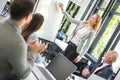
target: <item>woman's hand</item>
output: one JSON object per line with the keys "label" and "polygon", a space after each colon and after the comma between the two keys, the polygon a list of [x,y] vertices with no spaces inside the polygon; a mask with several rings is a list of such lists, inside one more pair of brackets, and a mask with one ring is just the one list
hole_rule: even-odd
{"label": "woman's hand", "polygon": [[43,41],[35,40],[30,40],[28,44],[28,50],[31,51],[35,52],[36,53],[40,53],[44,51],[47,47],[48,46],[44,43],[41,42]]}
{"label": "woman's hand", "polygon": [[58,3],[58,4],[61,9],[63,13],[64,10],[64,5],[62,3]]}
{"label": "woman's hand", "polygon": [[47,50],[48,44],[42,43],[42,42],[41,40],[39,44],[41,45],[40,48],[40,52],[39,50],[40,53],[44,51],[46,48]]}

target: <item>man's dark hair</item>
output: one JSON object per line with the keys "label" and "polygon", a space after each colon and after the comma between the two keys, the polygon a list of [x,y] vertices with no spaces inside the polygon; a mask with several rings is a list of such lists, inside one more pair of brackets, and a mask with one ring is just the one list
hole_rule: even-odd
{"label": "man's dark hair", "polygon": [[31,13],[32,12],[34,7],[34,3],[33,0],[14,0],[11,5],[10,8],[10,16],[11,18],[16,20],[20,20],[26,16],[30,14],[28,13]]}

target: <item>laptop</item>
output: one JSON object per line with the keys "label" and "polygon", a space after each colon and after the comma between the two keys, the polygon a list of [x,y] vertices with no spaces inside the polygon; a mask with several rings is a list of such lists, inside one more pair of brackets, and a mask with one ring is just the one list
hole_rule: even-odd
{"label": "laptop", "polygon": [[95,74],[91,74],[89,78],[86,80],[107,80]]}
{"label": "laptop", "polygon": [[33,68],[32,73],[36,79],[33,79],[33,77],[31,77],[28,79],[25,80],[56,80],[54,76],[44,67],[43,67],[38,64],[36,64]]}
{"label": "laptop", "polygon": [[77,69],[77,67],[70,61],[62,54],[60,54],[56,55],[56,56],[48,65],[47,67],[46,65],[46,67],[51,74],[57,79],[55,80],[66,80],[67,77]]}
{"label": "laptop", "polygon": [[22,80],[56,80],[54,76],[45,68],[40,66],[41,65],[35,64],[34,68],[33,66],[32,72],[30,72],[30,74],[24,79],[19,79]]}

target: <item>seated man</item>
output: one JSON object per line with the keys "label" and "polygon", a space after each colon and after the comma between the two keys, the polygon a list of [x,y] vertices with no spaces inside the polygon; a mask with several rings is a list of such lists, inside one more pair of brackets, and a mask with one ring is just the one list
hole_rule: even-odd
{"label": "seated man", "polygon": [[118,55],[116,51],[108,51],[107,53],[106,51],[102,59],[103,61],[103,62],[99,64],[95,64],[85,67],[82,72],[82,76],[85,78],[88,78],[89,77],[91,73],[93,73],[99,76],[108,80],[112,75],[113,73],[112,63],[116,61]]}

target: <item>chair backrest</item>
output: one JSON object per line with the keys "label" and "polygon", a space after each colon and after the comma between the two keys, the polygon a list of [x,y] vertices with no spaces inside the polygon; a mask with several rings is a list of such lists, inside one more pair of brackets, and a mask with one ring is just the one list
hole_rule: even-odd
{"label": "chair backrest", "polygon": [[52,49],[52,44],[54,43],[50,41],[39,37],[38,39],[47,44],[48,44],[48,45],[47,49],[43,52],[43,57],[44,55],[46,59],[49,63],[49,60],[51,60],[55,57],[54,53]]}
{"label": "chair backrest", "polygon": [[78,68],[71,62],[63,55],[61,54],[57,54],[59,55],[55,55],[57,56],[50,62],[46,68],[47,68],[56,79],[57,80],[64,80],[72,73]]}
{"label": "chair backrest", "polygon": [[97,59],[95,57],[88,53],[86,53],[85,56],[88,60],[89,58],[89,62],[90,61],[94,64],[98,63],[97,62]]}

